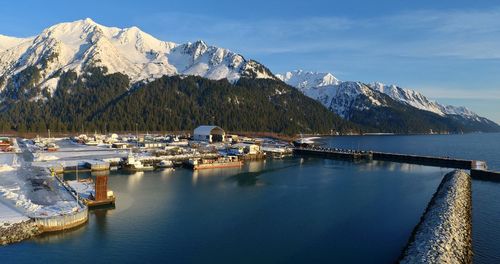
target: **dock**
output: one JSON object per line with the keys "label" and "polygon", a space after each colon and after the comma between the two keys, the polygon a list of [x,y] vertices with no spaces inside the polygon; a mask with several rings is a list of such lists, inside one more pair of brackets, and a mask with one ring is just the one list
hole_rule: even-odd
{"label": "dock", "polygon": [[324,158],[353,161],[371,161],[371,160],[413,164],[418,165],[467,170],[471,172],[471,177],[475,179],[500,182],[500,172],[490,171],[487,169],[487,165],[485,161],[460,159],[448,157],[440,157],[420,155],[416,155],[392,153],[369,151],[362,151],[346,149],[330,148],[312,146],[308,147],[298,147],[293,149],[294,154],[300,156],[310,156]]}
{"label": "dock", "polygon": [[373,157],[372,152],[363,151],[345,150],[337,149],[333,148],[311,147],[307,148],[303,147],[294,148],[294,154],[301,156],[313,156],[327,158],[355,161],[358,160],[368,160],[366,161],[372,160]]}

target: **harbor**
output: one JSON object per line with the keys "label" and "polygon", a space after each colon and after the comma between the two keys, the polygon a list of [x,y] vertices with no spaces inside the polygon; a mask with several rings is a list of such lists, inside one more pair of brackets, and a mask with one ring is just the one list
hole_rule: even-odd
{"label": "harbor", "polygon": [[[69,230],[87,224],[89,211],[95,209],[113,209],[120,199],[108,186],[110,173],[118,170],[131,174],[175,170],[176,166],[192,170],[215,170],[241,168],[245,161],[257,161],[275,157],[282,158],[293,153],[289,143],[263,138],[256,138],[227,134],[222,128],[215,126],[200,126],[190,135],[175,134],[165,135],[144,133],[118,135],[113,133],[105,135],[96,133],[92,135],[81,134],[73,137],[54,137],[48,130],[47,137],[21,138],[7,137],[1,138],[2,146],[0,152],[4,158],[0,164],[2,173],[8,177],[0,178],[0,193],[5,201],[22,217],[9,217],[1,222],[11,226],[4,232],[10,232],[26,221],[38,230],[32,235]],[[6,243],[19,241],[6,238]],[[67,179],[67,175],[74,175],[74,179]],[[34,189],[37,196],[31,195]]]}
{"label": "harbor", "polygon": [[[50,233],[73,229],[89,225],[90,215],[93,210],[104,210],[112,212],[121,203],[127,204],[130,197],[122,191],[115,192],[110,180],[117,175],[127,175],[129,183],[131,187],[148,177],[170,177],[178,172],[182,174],[192,171],[192,181],[195,186],[204,181],[211,175],[229,175],[247,170],[254,171],[237,176],[228,177],[228,182],[233,182],[239,186],[259,186],[267,184],[258,177],[251,176],[262,170],[262,164],[288,162],[295,160],[338,160],[339,164],[350,164],[367,169],[387,163],[399,165],[401,169],[410,166],[428,166],[446,170],[459,169],[469,170],[473,179],[484,179],[489,176],[491,181],[495,181],[497,173],[488,171],[486,161],[480,161],[421,155],[398,154],[379,151],[364,151],[318,144],[304,144],[304,139],[299,145],[273,139],[240,137],[234,135],[209,137],[189,135],[184,138],[180,135],[152,135],[147,133],[134,136],[128,135],[95,135],[86,139],[92,142],[88,146],[85,140],[74,139],[86,137],[60,138],[37,138],[38,143],[28,139],[16,139],[22,154],[3,154],[17,157],[17,161],[12,160],[10,166],[16,174],[22,171],[37,175],[43,179],[35,181],[41,186],[57,186],[64,197],[65,203],[74,203],[70,211],[68,206],[52,207],[51,212],[26,214],[20,209],[21,215],[26,215],[29,222],[22,224],[30,230],[26,239],[45,233]],[[57,146],[57,150],[48,150],[41,145],[47,142]],[[17,228],[22,222],[15,222],[11,228]],[[281,154],[292,155],[285,159]],[[221,133],[221,129],[216,129],[215,133]],[[54,187],[43,187],[50,191]],[[113,138],[114,142],[110,143],[108,138]],[[11,243],[16,240],[7,239]],[[49,178],[51,183],[46,182]]]}

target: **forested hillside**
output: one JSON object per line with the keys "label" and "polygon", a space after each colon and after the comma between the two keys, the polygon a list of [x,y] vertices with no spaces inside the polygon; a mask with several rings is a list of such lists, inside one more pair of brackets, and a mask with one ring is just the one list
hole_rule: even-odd
{"label": "forested hillside", "polygon": [[[201,124],[216,124],[233,131],[265,131],[281,133],[329,133],[333,130],[343,133],[354,131],[359,132],[356,126],[343,120],[314,100],[307,97],[295,89],[279,81],[274,80],[241,78],[237,83],[233,84],[225,80],[216,81],[194,76],[185,77],[177,76],[160,78],[148,83],[141,83],[131,86],[128,77],[119,73],[105,75],[105,70],[95,68],[87,70],[82,77],[71,71],[61,74],[57,88],[53,95],[45,95],[43,99],[35,100],[33,95],[21,93],[11,93],[12,89],[6,89],[6,99],[2,104],[1,121],[3,130],[15,129],[20,132],[41,132],[49,128],[53,131],[81,131],[82,127],[88,131],[123,131],[134,130],[137,124],[140,130],[161,131],[189,130]],[[16,88],[20,91],[31,90],[21,85],[30,85],[30,76],[36,78],[37,74],[31,74]]]}

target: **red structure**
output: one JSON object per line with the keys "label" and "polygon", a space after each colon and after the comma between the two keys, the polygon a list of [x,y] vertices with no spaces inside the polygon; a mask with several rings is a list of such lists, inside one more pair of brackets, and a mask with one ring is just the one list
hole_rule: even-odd
{"label": "red structure", "polygon": [[0,151],[9,151],[7,150],[11,147],[11,143],[9,139],[7,138],[0,138]]}
{"label": "red structure", "polygon": [[95,187],[96,196],[95,197],[95,201],[103,201],[108,199],[107,193],[108,189],[107,187],[108,177],[107,175],[98,175],[100,176],[96,176]]}

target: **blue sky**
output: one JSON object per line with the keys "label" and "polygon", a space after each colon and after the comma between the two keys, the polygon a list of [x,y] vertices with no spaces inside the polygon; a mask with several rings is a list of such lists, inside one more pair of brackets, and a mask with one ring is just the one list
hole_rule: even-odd
{"label": "blue sky", "polygon": [[368,0],[332,1],[257,1],[147,1],[89,1],[71,2],[67,1],[9,1],[0,5],[0,34],[15,36],[30,36],[53,24],[90,17],[102,25],[122,27],[137,26],[143,30],[163,40],[182,42],[202,39],[210,44],[227,48],[259,61],[276,73],[296,69],[334,73],[340,80],[380,81],[386,83],[393,83],[420,91],[439,102],[464,105],[500,124],[500,3],[493,1],[447,1],[372,1]]}

